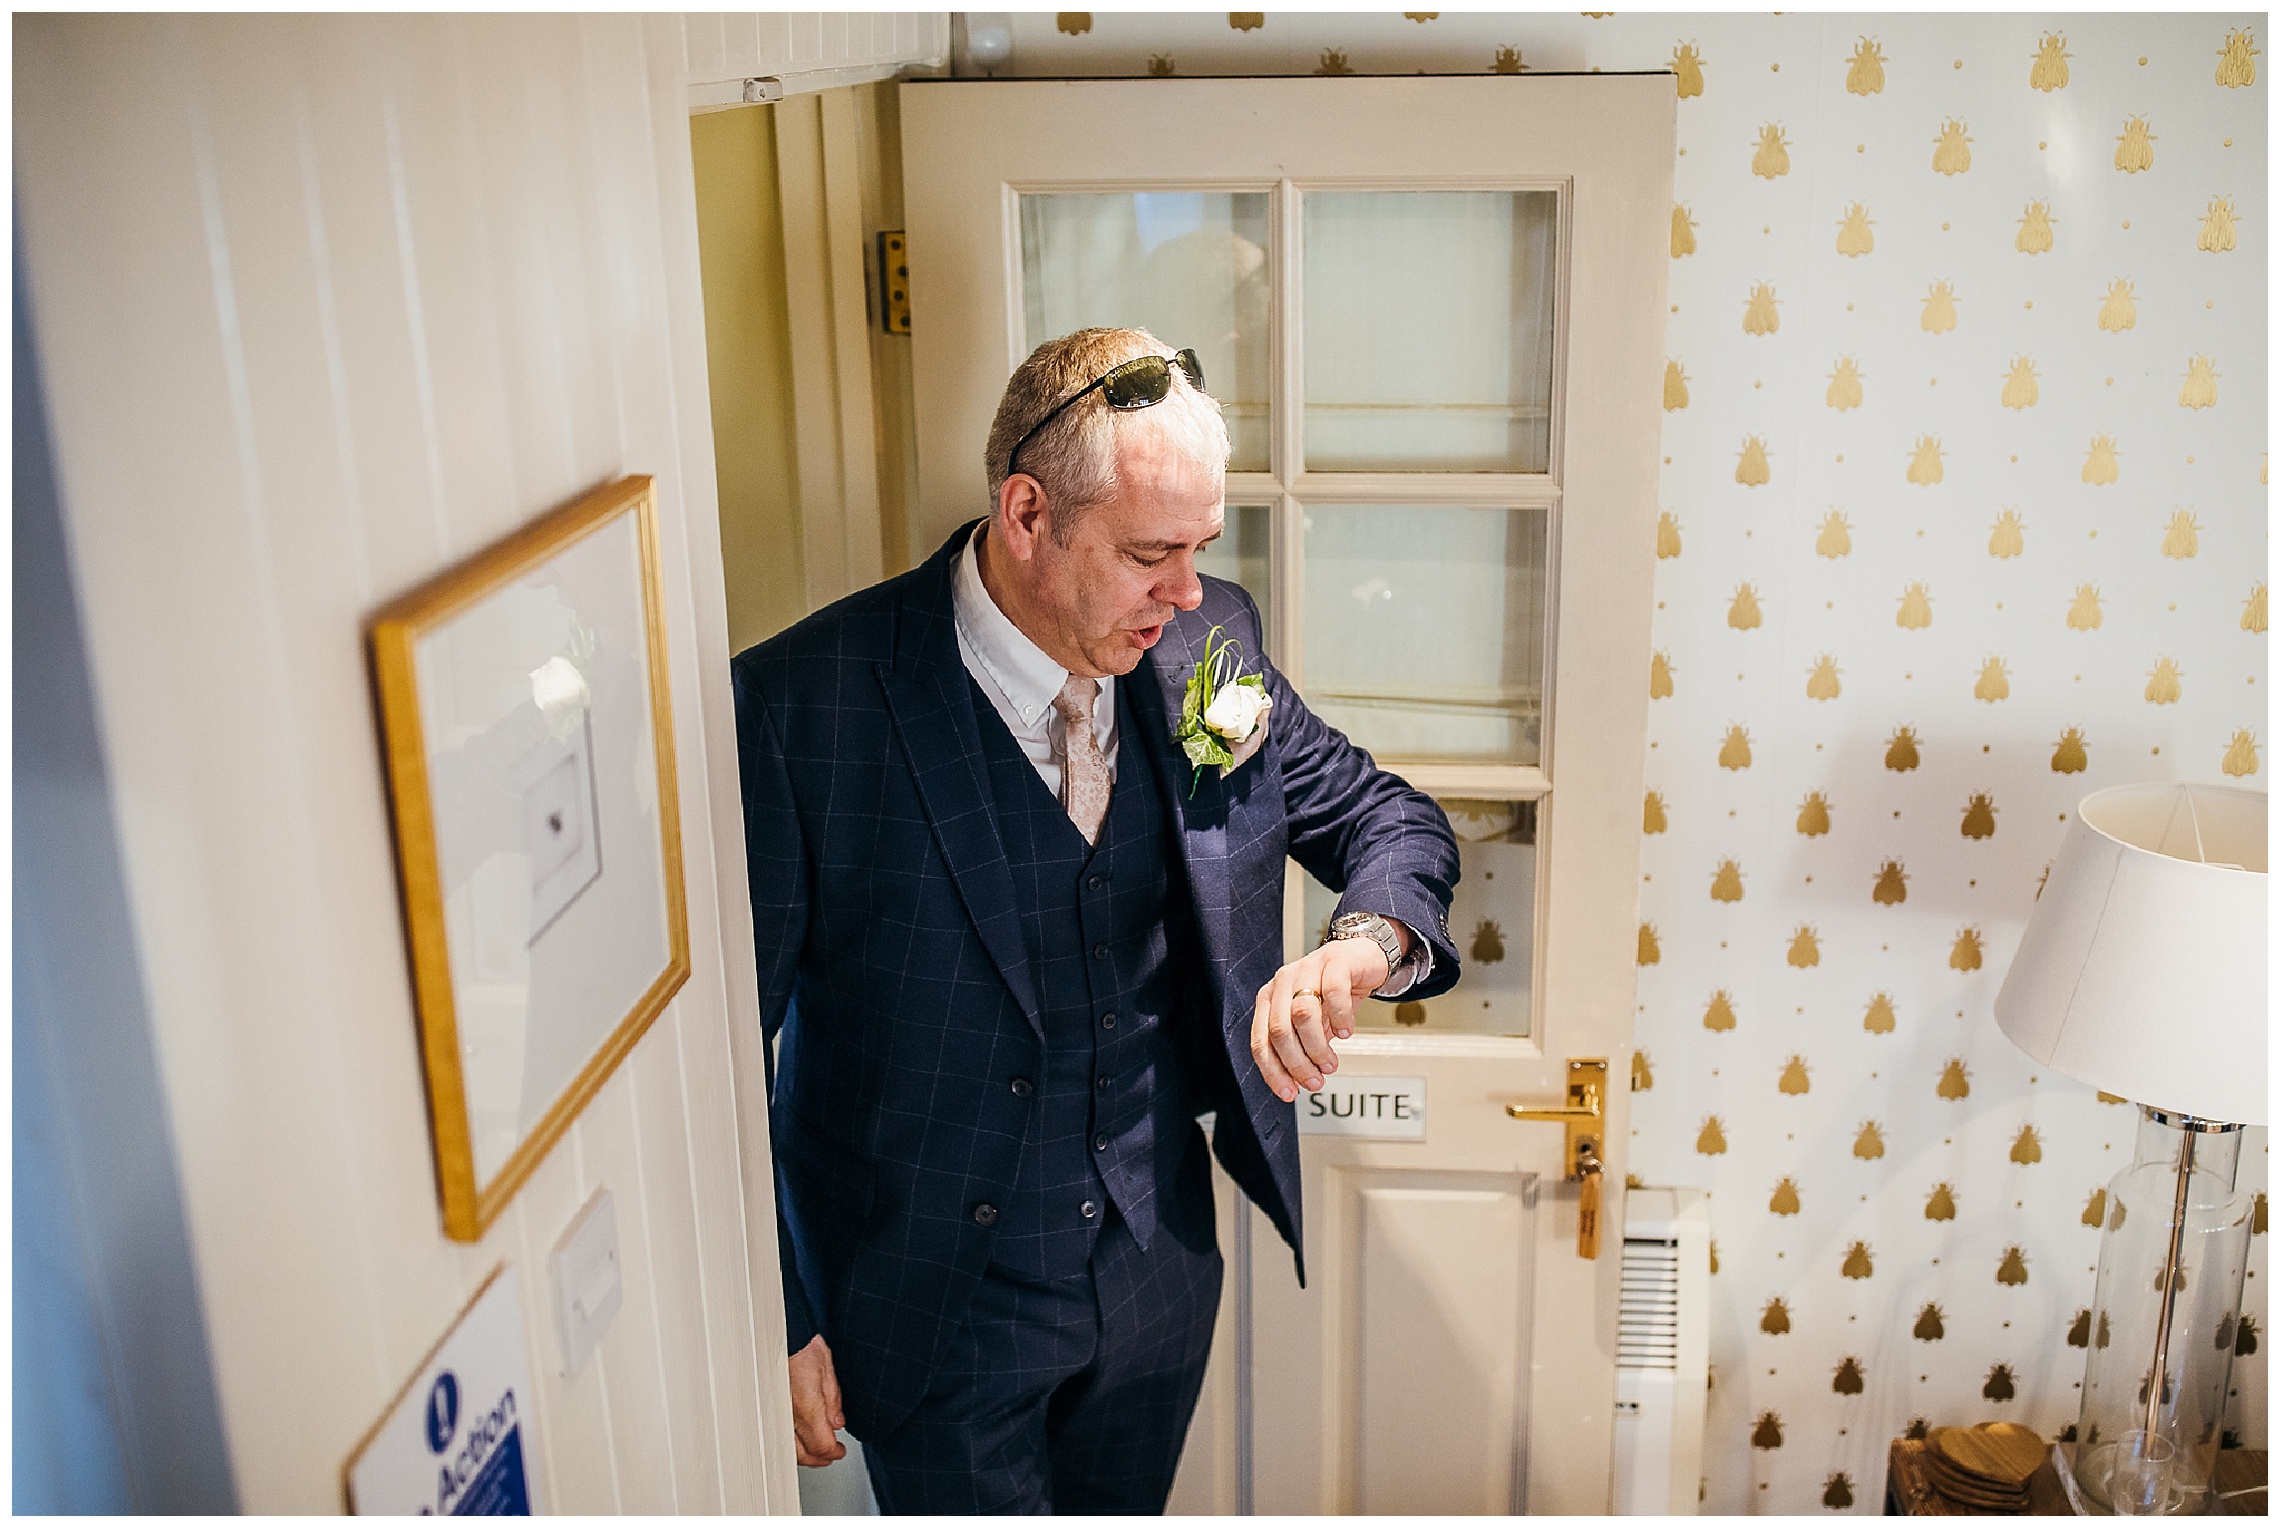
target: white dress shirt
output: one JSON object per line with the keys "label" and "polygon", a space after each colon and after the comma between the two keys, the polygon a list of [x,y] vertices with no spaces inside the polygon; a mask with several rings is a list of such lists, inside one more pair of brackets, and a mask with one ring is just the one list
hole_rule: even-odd
{"label": "white dress shirt", "polygon": [[[979,529],[959,555],[952,584],[954,625],[962,661],[1056,801],[1061,797],[1063,767],[1060,746],[1061,721],[1052,704],[1071,674],[1027,637],[998,606],[981,578],[978,556]],[[1114,676],[1099,678],[1093,714],[1094,735],[1114,783],[1119,747]],[[1429,976],[1433,966],[1431,946],[1411,930],[1410,954],[1374,994],[1382,998],[1396,997]]]}

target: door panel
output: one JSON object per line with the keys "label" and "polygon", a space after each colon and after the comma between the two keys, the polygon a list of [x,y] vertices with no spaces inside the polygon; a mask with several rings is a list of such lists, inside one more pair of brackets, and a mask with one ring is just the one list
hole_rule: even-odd
{"label": "door panel", "polygon": [[[1423,1135],[1319,1134],[1301,1130],[1309,1288],[1297,1288],[1275,1235],[1248,1205],[1230,1211],[1228,1312],[1178,1492],[1180,1506],[1271,1512],[1604,1512],[1608,1507],[1621,1236],[1605,1234],[1597,1260],[1578,1256],[1578,1196],[1563,1124],[1512,1119],[1506,1107],[1561,1105],[1571,1057],[1605,1058],[1614,1079],[1599,1125],[1603,1225],[1621,1225],[1632,1010],[1675,87],[1663,76],[912,82],[901,87],[923,540],[987,510],[981,446],[1005,378],[1033,345],[1082,324],[1131,323],[1200,352],[1234,438],[1228,534],[1206,563],[1259,596],[1274,657],[1307,702],[1452,811],[1466,873],[1451,923],[1468,970],[1454,991],[1429,1002],[1379,1006],[1341,1053],[1337,1089],[1423,1090]],[[1285,896],[1292,952],[1311,946],[1330,899],[1297,873]]]}

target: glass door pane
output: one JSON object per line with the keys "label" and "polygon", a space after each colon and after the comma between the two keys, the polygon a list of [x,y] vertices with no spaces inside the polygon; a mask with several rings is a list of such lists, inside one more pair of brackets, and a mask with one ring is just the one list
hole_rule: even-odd
{"label": "glass door pane", "polygon": [[1141,327],[1175,349],[1193,347],[1203,367],[1207,388],[1224,406],[1233,449],[1230,471],[1265,471],[1269,464],[1269,198],[1266,192],[1027,193],[1020,196],[1024,337],[1028,348],[1085,327]]}
{"label": "glass door pane", "polygon": [[1543,714],[1548,511],[1541,508],[1479,508],[1452,506],[1313,506],[1305,513],[1304,690],[1310,708],[1382,759],[1395,762],[1539,765]]}
{"label": "glass door pane", "polygon": [[1545,190],[1486,192],[1306,192],[1303,199],[1304,447],[1307,471],[1549,471],[1558,194]]}
{"label": "glass door pane", "polygon": [[1196,557],[1197,572],[1236,583],[1249,593],[1259,608],[1263,634],[1272,642],[1271,557],[1271,507],[1257,504],[1230,504],[1226,506],[1222,536]]}

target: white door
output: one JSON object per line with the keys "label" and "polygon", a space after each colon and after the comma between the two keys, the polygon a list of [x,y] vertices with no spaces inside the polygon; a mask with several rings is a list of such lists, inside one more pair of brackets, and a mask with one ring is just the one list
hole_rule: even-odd
{"label": "white door", "polygon": [[[1232,428],[1227,534],[1209,561],[1259,597],[1275,658],[1315,709],[1451,810],[1465,869],[1451,920],[1468,969],[1443,998],[1371,1009],[1327,1095],[1300,1099],[1309,1287],[1302,1291],[1263,1216],[1222,1208],[1234,1253],[1220,1347],[1174,1505],[1266,1512],[1605,1512],[1609,1498],[1665,295],[1675,97],[1669,76],[913,82],[901,89],[922,525],[927,546],[988,507],[981,446],[1005,377],[1036,342],[1091,324],[1137,324],[1198,353]],[[1315,941],[1335,899],[1293,866],[1287,931],[1293,952]],[[1514,1119],[1509,1108],[1565,1106],[1573,1082],[1603,1113],[1582,1125]],[[1578,1211],[1595,1190],[1608,1231],[1582,1256]],[[1600,1164],[1598,1184],[1573,1178],[1579,1145]]]}

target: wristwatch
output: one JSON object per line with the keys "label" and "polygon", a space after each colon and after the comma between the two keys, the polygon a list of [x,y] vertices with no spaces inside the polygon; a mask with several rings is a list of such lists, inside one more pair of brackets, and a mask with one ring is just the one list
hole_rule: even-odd
{"label": "wristwatch", "polygon": [[1389,982],[1400,969],[1404,959],[1401,936],[1389,920],[1375,913],[1357,911],[1343,914],[1333,919],[1329,926],[1330,939],[1366,938],[1376,943],[1385,954]]}

